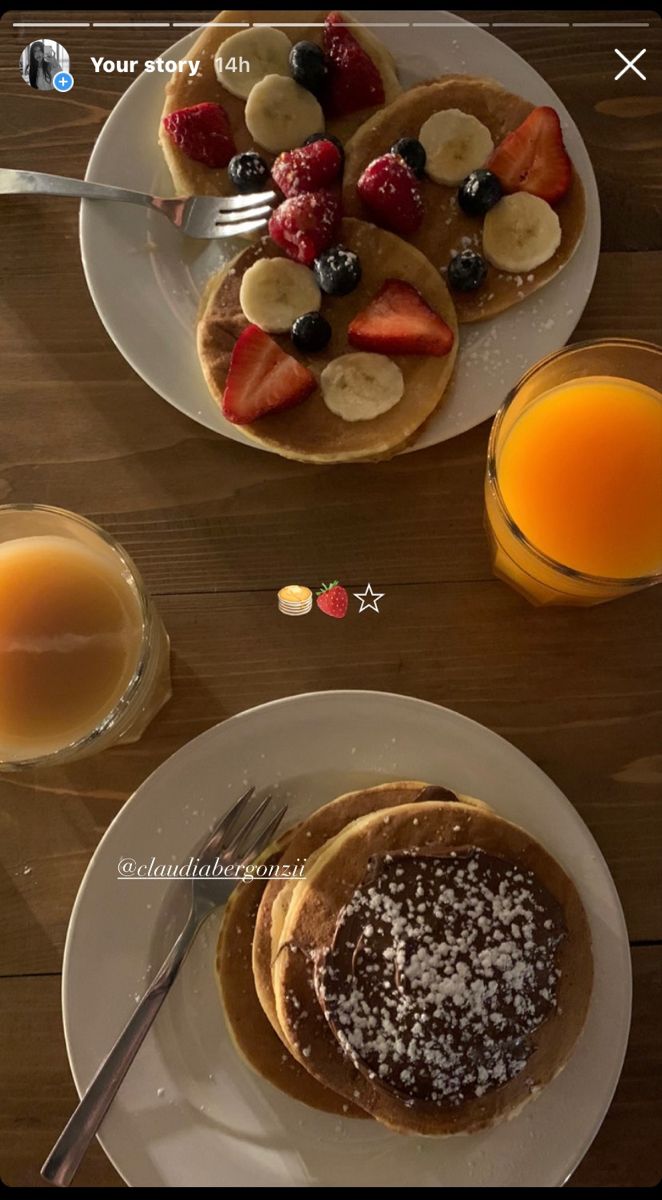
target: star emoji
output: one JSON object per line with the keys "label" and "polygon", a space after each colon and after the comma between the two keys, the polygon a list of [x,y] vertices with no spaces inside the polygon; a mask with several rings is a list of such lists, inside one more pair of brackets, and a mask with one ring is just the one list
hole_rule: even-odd
{"label": "star emoji", "polygon": [[373,591],[370,582],[363,593],[353,593],[356,598],[360,601],[360,605],[359,614],[369,609],[373,609],[375,612],[380,613],[377,602],[383,598],[384,593],[377,593]]}

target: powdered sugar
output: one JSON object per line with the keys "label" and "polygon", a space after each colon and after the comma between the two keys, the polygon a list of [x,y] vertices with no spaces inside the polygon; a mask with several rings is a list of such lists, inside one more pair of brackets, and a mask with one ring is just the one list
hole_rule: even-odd
{"label": "powdered sugar", "polygon": [[558,975],[555,952],[564,932],[559,907],[529,872],[472,848],[452,856],[394,855],[380,862],[378,875],[357,890],[342,915],[333,949],[317,974],[318,993],[338,1041],[359,1067],[401,1096],[457,1105],[468,1096],[480,1096],[512,1079],[524,1068],[529,1054],[528,1036],[545,1019],[554,1004]]}

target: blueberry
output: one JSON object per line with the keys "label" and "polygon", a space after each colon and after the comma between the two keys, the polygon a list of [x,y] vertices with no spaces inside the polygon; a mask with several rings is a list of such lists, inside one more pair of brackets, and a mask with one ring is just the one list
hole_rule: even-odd
{"label": "blueberry", "polygon": [[345,295],[353,291],[360,281],[362,272],[359,258],[355,253],[342,246],[334,246],[322,253],[313,263],[313,270],[318,283],[323,292],[332,295]]}
{"label": "blueberry", "polygon": [[289,63],[291,74],[296,82],[318,97],[323,94],[326,85],[328,70],[323,51],[320,47],[311,42],[303,41],[295,44],[290,52]]}
{"label": "blueberry", "polygon": [[469,216],[483,216],[502,198],[503,189],[499,178],[492,172],[486,169],[477,169],[469,174],[459,189],[457,196],[459,206]]}
{"label": "blueberry", "polygon": [[476,290],[484,282],[487,272],[487,263],[481,255],[472,250],[465,250],[452,257],[448,267],[447,278],[451,287],[458,291],[465,292]]}
{"label": "blueberry", "polygon": [[297,317],[291,328],[291,338],[296,348],[304,352],[315,352],[323,350],[329,342],[331,335],[331,327],[326,319],[318,312],[310,312]]}
{"label": "blueberry", "polygon": [[426,160],[426,152],[422,144],[417,139],[410,137],[404,137],[397,140],[390,148],[390,152],[403,158],[417,178],[422,178],[424,172]]}
{"label": "blueberry", "polygon": [[341,156],[341,166],[344,166],[344,161],[345,157],[343,144],[338,138],[333,135],[322,132],[318,132],[306,138],[303,144],[305,146],[321,140],[327,140],[333,143],[337,148]]}
{"label": "blueberry", "polygon": [[270,171],[269,167],[263,158],[255,152],[244,152],[234,156],[230,161],[227,168],[230,181],[240,193],[249,193],[261,190],[270,178]]}

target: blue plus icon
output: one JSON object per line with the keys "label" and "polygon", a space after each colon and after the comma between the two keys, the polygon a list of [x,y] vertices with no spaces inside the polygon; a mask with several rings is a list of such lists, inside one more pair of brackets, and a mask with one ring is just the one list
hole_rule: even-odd
{"label": "blue plus icon", "polygon": [[60,71],[54,76],[53,83],[55,90],[61,93],[65,93],[71,90],[74,85],[74,80],[72,75],[65,71]]}

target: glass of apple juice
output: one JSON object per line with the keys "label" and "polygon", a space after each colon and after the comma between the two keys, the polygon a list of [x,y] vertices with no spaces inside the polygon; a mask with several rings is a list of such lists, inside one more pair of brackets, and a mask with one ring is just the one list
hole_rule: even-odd
{"label": "glass of apple juice", "polygon": [[0,505],[0,771],[75,760],[121,742],[138,741],[152,718],[171,696],[168,635],[128,553],[108,534],[81,516],[42,504]]}

